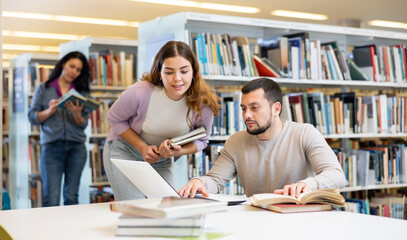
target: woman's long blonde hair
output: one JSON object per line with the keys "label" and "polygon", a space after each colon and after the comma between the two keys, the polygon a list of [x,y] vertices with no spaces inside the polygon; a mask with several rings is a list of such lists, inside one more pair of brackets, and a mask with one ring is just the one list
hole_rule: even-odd
{"label": "woman's long blonde hair", "polygon": [[[181,56],[190,62],[193,70],[193,75],[190,88],[186,92],[186,101],[188,109],[187,117],[192,111],[197,112],[195,119],[199,124],[198,118],[202,113],[202,107],[205,106],[209,107],[215,115],[219,114],[220,107],[218,98],[212,91],[210,87],[201,76],[198,61],[195,55],[186,43],[179,41],[169,41],[161,48],[155,57],[150,72],[143,75],[142,80],[150,82],[156,86],[164,87],[161,77],[161,71],[164,60],[172,57]],[[190,119],[188,119],[188,123],[190,124]]]}

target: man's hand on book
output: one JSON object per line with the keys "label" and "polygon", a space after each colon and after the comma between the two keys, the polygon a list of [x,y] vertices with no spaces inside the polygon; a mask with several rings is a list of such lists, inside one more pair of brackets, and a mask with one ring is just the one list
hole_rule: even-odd
{"label": "man's hand on book", "polygon": [[144,161],[149,162],[147,163],[153,164],[157,162],[161,157],[158,150],[158,147],[153,145],[147,145],[142,149],[141,153],[143,157]]}
{"label": "man's hand on book", "polygon": [[181,197],[185,198],[190,197],[190,198],[194,198],[196,193],[200,193],[205,197],[209,197],[209,194],[208,194],[204,185],[202,181],[198,179],[192,179],[184,186],[178,191],[178,193]]}
{"label": "man's hand on book", "polygon": [[298,182],[298,183],[291,184],[289,185],[285,185],[283,189],[278,189],[274,191],[275,194],[288,195],[292,196],[297,198],[302,192],[306,192],[310,191],[310,190],[306,184],[302,182]]}
{"label": "man's hand on book", "polygon": [[175,156],[179,156],[180,154],[181,146],[177,145],[178,144],[173,144],[171,148],[169,147],[168,142],[170,140],[164,140],[161,144],[159,148],[159,152],[162,158],[169,158]]}

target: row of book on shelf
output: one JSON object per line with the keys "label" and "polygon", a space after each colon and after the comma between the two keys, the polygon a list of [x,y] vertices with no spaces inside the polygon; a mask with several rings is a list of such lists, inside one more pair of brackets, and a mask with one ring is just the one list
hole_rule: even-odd
{"label": "row of book on shelf", "polygon": [[305,32],[295,33],[273,38],[261,39],[252,39],[245,36],[231,36],[227,34],[197,33],[189,32],[189,44],[198,58],[202,75],[250,76],[265,76],[297,79],[328,80],[363,80],[379,82],[406,82],[407,70],[406,49],[405,45],[394,45],[390,46],[374,44],[350,47],[351,53],[346,52],[349,47],[341,46],[337,41],[323,42],[319,40],[310,40],[309,33]]}
{"label": "row of book on shelf", "polygon": [[28,147],[30,168],[29,181],[29,186],[31,205],[33,207],[42,207],[43,203],[43,191],[40,162],[41,158],[41,144],[34,138],[30,138]]}
{"label": "row of book on shelf", "polygon": [[99,108],[94,111],[90,113],[89,118],[90,116],[91,124],[92,134],[105,134],[109,132],[110,128],[109,124],[107,122],[106,118],[108,111],[113,103],[114,101],[110,99],[104,99],[96,98],[96,100],[100,102]]}
{"label": "row of book on shelf", "polygon": [[[108,50],[90,52],[88,61],[89,63],[92,85],[97,86],[112,86],[121,87],[131,85],[136,79],[136,55],[132,53],[127,53],[123,51],[120,51],[116,53],[111,49],[106,49]],[[36,86],[40,83],[48,80],[49,75],[53,69],[53,66],[42,65],[36,62],[29,64],[28,74],[30,85],[30,92],[34,91]],[[22,68],[13,68],[13,76],[17,76],[21,74]],[[6,76],[6,80],[8,80],[9,73],[8,73],[2,75]],[[8,89],[8,81],[7,83],[3,89]],[[6,91],[4,96],[8,96],[8,91]]]}
{"label": "row of book on shelf", "polygon": [[379,133],[405,133],[407,130],[406,126],[407,122],[407,114],[406,97],[400,96],[393,96],[382,94],[374,96],[357,96],[355,92],[346,92],[336,93],[332,95],[325,95],[321,92],[315,92],[313,93],[292,93],[288,94],[283,97],[283,103],[282,118],[289,121],[293,121],[303,123],[311,123],[323,134]]}
{"label": "row of book on shelf", "polygon": [[[321,133],[326,135],[335,134],[356,134],[369,133],[373,134],[380,133],[384,134],[389,133],[407,133],[407,112],[406,97],[382,94],[373,96],[359,96],[354,92],[343,92],[331,94],[325,94],[322,92],[301,92],[299,93],[290,93],[283,96],[282,111],[280,116],[282,120],[303,123],[309,123],[315,126]],[[222,99],[222,108],[219,115],[214,117],[212,131],[212,135],[230,135],[238,131],[244,130],[245,126],[242,119],[242,114],[240,106],[241,93],[239,92],[217,92],[218,96]]]}
{"label": "row of book on shelf", "polygon": [[336,154],[345,174],[349,187],[364,186],[381,185],[405,183],[407,182],[407,161],[406,159],[407,149],[404,143],[391,143],[384,145],[379,145],[366,147],[362,147],[359,149],[353,149],[348,151],[335,148],[333,149]]}
{"label": "row of book on shelf", "polygon": [[[42,82],[46,82],[47,81],[49,76],[53,69],[53,67],[40,65],[39,63],[34,63],[30,64],[29,70],[30,88],[31,89],[30,92],[34,92],[35,88]],[[14,71],[17,71],[15,68]]]}
{"label": "row of book on shelf", "polygon": [[122,51],[115,52],[111,49],[106,49],[108,50],[89,52],[89,64],[91,72],[92,85],[103,86],[128,86],[132,84],[135,80],[137,75],[136,70],[136,56],[135,54]]}
{"label": "row of book on shelf", "polygon": [[104,140],[101,141],[96,143],[90,143],[90,147],[89,154],[90,162],[92,173],[92,183],[99,183],[108,182],[105,170],[103,164],[103,156]]}
{"label": "row of book on shelf", "polygon": [[2,183],[4,188],[8,190],[9,188],[9,183],[8,179],[9,175],[9,143],[8,138],[3,138],[2,147]]}
{"label": "row of book on shelf", "polygon": [[407,213],[406,200],[405,193],[389,192],[376,192],[378,191],[372,193],[372,196],[368,197],[366,196],[354,197],[346,198],[345,203],[346,204],[344,210],[350,212],[371,215],[380,216],[399,219],[407,219]]}

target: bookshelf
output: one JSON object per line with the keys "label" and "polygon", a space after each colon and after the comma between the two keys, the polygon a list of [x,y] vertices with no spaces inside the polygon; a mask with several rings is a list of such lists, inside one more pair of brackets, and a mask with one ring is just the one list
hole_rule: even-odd
{"label": "bookshelf", "polygon": [[71,51],[80,51],[88,58],[91,70],[92,83],[91,88],[91,96],[102,103],[99,109],[91,113],[88,127],[85,131],[87,138],[88,159],[82,174],[81,185],[79,196],[86,196],[89,203],[89,194],[92,196],[91,188],[103,189],[103,187],[109,186],[102,165],[102,150],[105,138],[107,137],[109,129],[105,116],[110,106],[122,91],[123,91],[136,80],[137,41],[133,40],[98,38],[92,38],[88,37],[80,40],[67,42],[60,45],[60,57]]}
{"label": "bookshelf", "polygon": [[[8,123],[9,123],[8,118],[8,88],[9,68],[3,68],[2,71],[1,81],[2,83],[0,87],[1,89],[1,102],[2,106],[1,109],[2,127],[1,131],[2,135],[2,143],[1,141],[2,148],[0,151],[2,157],[2,161],[0,163],[0,167],[1,171],[0,176],[0,186],[4,187],[7,191],[9,189],[8,182],[9,161],[8,154],[8,132],[9,128]],[[0,206],[3,206],[3,200],[1,195],[0,198]]]}
{"label": "bookshelf", "polygon": [[[187,12],[181,12],[175,14],[151,20],[140,24],[139,29],[138,68],[140,77],[142,72],[148,71],[152,56],[151,52],[156,52],[166,41],[171,40],[183,41],[189,44],[194,49],[198,59],[206,54],[199,52],[200,44],[198,39],[200,34],[210,34],[204,36],[221,35],[228,34],[233,40],[233,36],[245,36],[249,39],[271,39],[306,32],[310,42],[319,40],[320,44],[335,41],[346,55],[343,59],[353,54],[351,48],[370,45],[385,47],[407,44],[407,33],[324,25],[293,22],[288,22],[262,19]],[[295,78],[288,77],[272,78],[283,87],[283,93],[307,92],[309,88],[330,92],[334,91],[341,92],[355,91],[363,96],[367,94],[377,95],[382,93],[390,96],[399,94],[402,96],[407,87],[405,75],[402,79],[398,79],[388,82],[385,75],[378,81],[370,80],[366,81],[340,80],[324,77],[312,78],[308,76]],[[324,137],[329,141],[333,139],[339,139],[343,147],[348,148],[349,140],[370,139],[400,139],[405,142],[407,136],[407,132],[389,132],[376,133],[354,133],[328,134],[324,133]],[[207,74],[203,71],[203,75],[207,82],[213,86],[241,85],[257,77],[252,75],[246,76],[239,76],[231,74]],[[370,185],[363,187],[348,187],[342,190],[348,192],[364,190],[390,188],[405,188],[405,183],[394,183],[390,184]],[[221,142],[227,139],[229,135],[216,135],[210,137],[210,141]],[[205,66],[207,60],[203,57],[199,62]],[[250,51],[256,53],[256,46]],[[223,61],[222,56],[218,60]],[[401,69],[407,67],[401,65]],[[401,50],[399,53],[403,56]]]}
{"label": "bookshelf", "polygon": [[56,63],[58,59],[56,55],[24,53],[18,56],[14,59],[10,61],[9,80],[8,84],[9,120],[9,190],[11,201],[11,207],[14,209],[27,208],[31,208],[31,189],[30,185],[31,165],[29,150],[30,146],[29,139],[31,135],[31,128],[27,116],[29,105],[29,101],[34,85],[32,85],[34,82],[30,71],[33,66],[38,66],[38,64],[48,65],[52,65]]}

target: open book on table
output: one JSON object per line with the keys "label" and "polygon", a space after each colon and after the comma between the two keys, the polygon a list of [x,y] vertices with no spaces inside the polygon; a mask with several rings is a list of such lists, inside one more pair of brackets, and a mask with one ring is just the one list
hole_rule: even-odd
{"label": "open book on table", "polygon": [[67,101],[71,101],[74,105],[78,99],[79,105],[84,105],[82,112],[84,114],[88,114],[95,110],[99,107],[100,103],[94,99],[88,98],[85,97],[74,89],[72,89],[69,91],[64,95],[60,98],[60,101],[57,106],[62,108],[65,104]]}
{"label": "open book on table", "polygon": [[328,211],[332,209],[332,204],[343,206],[345,205],[345,201],[344,197],[340,194],[339,189],[330,188],[332,189],[323,189],[310,191],[305,193],[301,193],[298,198],[277,194],[267,193],[259,194],[255,194],[250,197],[251,205],[257,207],[281,213],[292,213],[305,212],[324,211]]}
{"label": "open book on table", "polygon": [[172,148],[173,144],[182,145],[189,143],[204,137],[206,136],[206,131],[205,127],[202,126],[198,128],[191,131],[186,134],[180,136],[174,137],[168,142],[169,147]]}
{"label": "open book on table", "polygon": [[268,193],[256,194],[252,195],[250,198],[252,205],[273,204],[285,204],[289,203],[300,204],[319,203],[326,204],[334,204],[342,206],[346,205],[345,204],[345,199],[340,193],[339,189],[333,188],[323,189],[315,190],[303,193],[300,194],[298,198],[277,194]]}

